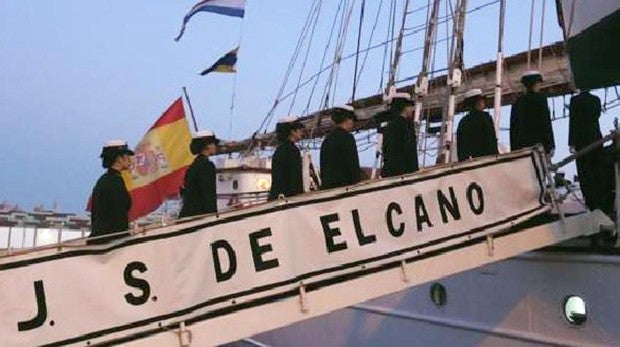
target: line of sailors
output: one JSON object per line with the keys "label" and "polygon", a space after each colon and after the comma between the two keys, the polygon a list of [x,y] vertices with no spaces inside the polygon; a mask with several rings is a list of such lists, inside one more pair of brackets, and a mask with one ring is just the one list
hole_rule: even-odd
{"label": "line of sailors", "polygon": [[[92,196],[92,237],[125,231],[129,228],[127,215],[131,207],[131,200],[121,176],[121,171],[130,169],[132,152],[124,141],[111,141],[104,146],[101,156],[104,168],[108,169],[95,184]],[[346,105],[330,110],[335,127],[325,138],[320,149],[321,189],[330,189],[355,184],[361,181],[363,174],[360,166],[356,142],[351,132],[355,129],[357,118],[353,107]],[[387,177],[415,172],[419,169],[417,153],[417,140],[413,120],[414,102],[408,93],[394,93],[389,99],[389,109],[377,118],[380,123],[387,122],[382,131],[384,137],[382,148],[384,159],[381,175]],[[546,98],[540,91],[542,76],[538,71],[527,71],[520,80],[526,89],[526,93],[519,97],[512,107],[510,121],[510,143],[513,150],[542,144],[547,154],[552,157],[555,146],[550,114]],[[208,158],[216,153],[219,140],[212,131],[202,131],[195,134],[190,145],[190,150],[196,157],[186,172],[182,192],[183,205],[179,217],[186,217],[217,212],[216,167]],[[269,201],[281,196],[290,197],[303,193],[302,157],[296,143],[303,138],[304,126],[295,116],[280,119],[276,126],[278,144],[272,159],[272,185],[269,194]],[[498,154],[497,139],[494,123],[489,113],[485,112],[486,100],[480,89],[467,91],[463,102],[469,113],[459,122],[457,133],[457,155],[459,161],[490,155]],[[570,110],[569,145],[572,151],[578,151],[587,145],[602,138],[598,121],[601,111],[600,99],[585,90],[571,98]],[[592,209],[598,208],[605,189],[600,175],[602,149],[577,160],[577,167],[581,186],[588,206]]]}

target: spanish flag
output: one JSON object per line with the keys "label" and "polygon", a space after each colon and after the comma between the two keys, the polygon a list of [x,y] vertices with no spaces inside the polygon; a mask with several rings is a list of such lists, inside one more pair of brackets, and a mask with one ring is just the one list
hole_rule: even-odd
{"label": "spanish flag", "polygon": [[205,75],[212,72],[235,73],[236,71],[237,55],[239,47],[237,47],[229,52],[221,58],[216,61],[211,67],[201,72],[200,75],[204,76]]}
{"label": "spanish flag", "polygon": [[124,181],[132,199],[132,207],[129,214],[129,220],[132,221],[153,211],[159,207],[164,200],[173,197],[178,196],[180,187],[183,183],[185,171],[194,159],[189,150],[189,145],[191,141],[191,135],[184,111],[182,99],[180,97],[169,107],[148,131],[134,150],[133,167],[130,172],[123,172]]}

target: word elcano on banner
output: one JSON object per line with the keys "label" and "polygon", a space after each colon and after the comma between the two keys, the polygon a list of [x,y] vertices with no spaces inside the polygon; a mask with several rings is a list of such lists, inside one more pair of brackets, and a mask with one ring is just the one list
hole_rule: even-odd
{"label": "word elcano on banner", "polygon": [[[487,235],[507,230],[514,224],[549,210],[543,198],[544,159],[538,150],[526,150],[493,158],[483,159],[340,189],[319,192],[288,200],[280,200],[244,210],[186,220],[106,245],[44,250],[0,259],[0,335],[8,345],[77,345],[126,342],[167,333],[181,322],[188,325],[218,322],[220,328],[225,321],[235,328],[215,330],[211,343],[222,343],[300,320],[284,314],[267,319],[253,319],[245,325],[235,319],[258,308],[275,307],[304,293],[319,292],[363,278],[371,278],[398,266],[436,257],[447,257],[454,252],[484,241]],[[372,289],[351,286],[351,298],[335,297],[322,309],[313,311],[310,317],[351,304],[355,293],[373,293]],[[436,273],[440,277],[451,273]]]}

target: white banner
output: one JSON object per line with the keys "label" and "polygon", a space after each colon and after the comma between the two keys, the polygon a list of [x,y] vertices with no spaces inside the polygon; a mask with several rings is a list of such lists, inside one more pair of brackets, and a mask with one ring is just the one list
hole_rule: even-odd
{"label": "white banner", "polygon": [[611,15],[616,11],[620,10],[620,2],[617,0],[598,0],[594,1],[572,0],[561,0],[562,8],[563,22],[565,26],[565,33],[567,37],[571,38],[578,35],[584,31],[598,23],[606,17]]}
{"label": "white banner", "polygon": [[[498,160],[489,158],[336,190],[320,192],[285,201],[277,201],[245,210],[183,222],[108,245],[46,250],[32,254],[0,259],[0,334],[3,344],[15,346],[115,343],[123,343],[177,329],[180,322],[190,325],[215,319],[229,318],[230,326],[244,326],[235,316],[251,309],[272,305],[300,295],[300,284],[305,292],[329,291],[330,287],[366,276],[374,276],[388,269],[453,250],[484,239],[486,235],[506,229],[515,223],[544,211],[541,156],[538,152],[523,151],[500,156]],[[254,330],[267,329],[291,323],[276,316],[277,325],[265,316]],[[244,337],[242,328],[229,331],[217,341],[230,341]],[[351,293],[365,289],[351,287]]]}

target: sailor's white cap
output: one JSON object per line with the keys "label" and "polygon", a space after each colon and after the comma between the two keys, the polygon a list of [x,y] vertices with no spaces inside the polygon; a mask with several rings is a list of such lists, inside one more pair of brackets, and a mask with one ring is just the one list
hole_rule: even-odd
{"label": "sailor's white cap", "polygon": [[535,75],[542,76],[542,74],[537,70],[526,70],[522,75],[522,77],[537,76]]}
{"label": "sailor's white cap", "polygon": [[277,124],[286,124],[296,122],[300,119],[299,118],[295,116],[289,115],[290,116],[283,117],[278,120]]}
{"label": "sailor's white cap", "polygon": [[539,81],[542,82],[543,80],[542,74],[539,71],[535,70],[528,70],[523,73],[521,79],[521,83],[526,85],[527,86]]}
{"label": "sailor's white cap", "polygon": [[114,139],[116,140],[110,140],[106,142],[105,143],[103,147],[105,148],[114,147],[118,147],[127,146],[127,142],[124,140],[118,139]]}
{"label": "sailor's white cap", "polygon": [[336,109],[342,110],[347,112],[354,113],[355,111],[354,107],[350,105],[344,104],[346,105],[340,105],[333,107]]}
{"label": "sailor's white cap", "polygon": [[110,140],[104,143],[100,157],[111,155],[123,155],[125,154],[134,155],[133,151],[129,149],[127,142],[124,140],[118,139]]}
{"label": "sailor's white cap", "polygon": [[357,121],[358,119],[356,113],[355,115],[355,110],[352,106],[348,105],[340,105],[334,107],[331,113],[331,118],[334,123],[338,124],[342,123],[346,119],[351,119]]}
{"label": "sailor's white cap", "polygon": [[403,92],[397,92],[393,94],[389,96],[389,101],[397,99],[411,100],[411,96],[409,93]]}
{"label": "sailor's white cap", "polygon": [[204,138],[215,137],[215,133],[209,130],[200,130],[202,131],[198,131],[191,137],[194,139],[199,139]]}
{"label": "sailor's white cap", "polygon": [[471,89],[465,92],[463,96],[464,99],[468,99],[472,97],[481,96],[482,96],[483,93],[481,89],[477,88],[473,88],[475,89]]}
{"label": "sailor's white cap", "polygon": [[190,152],[195,155],[199,154],[203,149],[207,145],[213,143],[217,145],[221,142],[215,135],[215,133],[209,130],[202,130],[197,132],[192,136],[192,140],[190,144]]}
{"label": "sailor's white cap", "polygon": [[388,95],[384,96],[384,101],[391,105],[393,101],[398,100],[401,102],[405,101],[406,102],[410,104],[413,104],[413,99],[412,99],[410,94],[405,92],[398,92],[397,93],[396,88],[392,87]]}
{"label": "sailor's white cap", "polygon": [[279,119],[277,123],[276,124],[276,132],[280,132],[288,134],[291,130],[302,129],[306,127],[300,122],[300,121],[298,117],[290,115]]}

